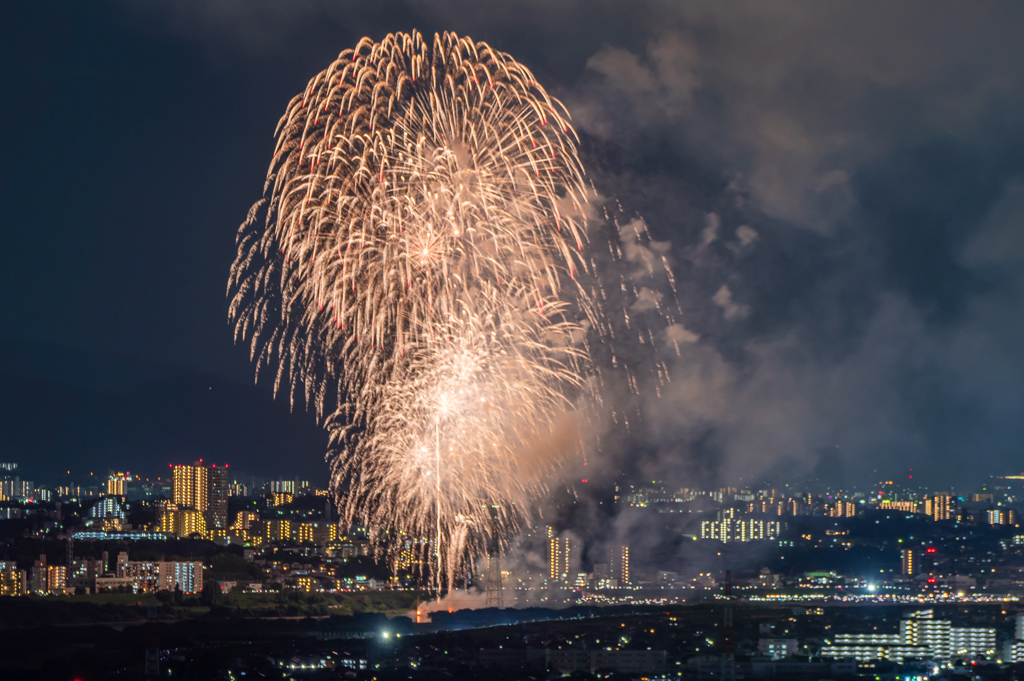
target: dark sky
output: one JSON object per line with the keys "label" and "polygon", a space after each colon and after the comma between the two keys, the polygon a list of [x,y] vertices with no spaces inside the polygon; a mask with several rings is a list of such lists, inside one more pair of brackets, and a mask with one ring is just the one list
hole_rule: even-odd
{"label": "dark sky", "polygon": [[[602,195],[643,218],[675,262],[687,334],[670,390],[648,405],[639,465],[653,475],[712,482],[786,471],[857,483],[914,471],[934,486],[975,484],[989,474],[1024,471],[1024,318],[1024,46],[1024,5],[1012,3],[562,2],[342,2],[322,0],[173,0],[84,2],[6,2],[0,12],[0,404],[0,460],[15,460],[40,480],[64,470],[134,469],[148,473],[193,456],[225,461],[252,475],[300,474],[323,482],[325,438],[309,413],[294,414],[263,385],[254,386],[245,347],[233,345],[224,296],[237,226],[260,193],[271,151],[273,127],[289,98],[342,49],[393,30],[453,30],[510,52],[566,103],[583,135],[587,169]],[[626,453],[606,452],[612,469]]]}

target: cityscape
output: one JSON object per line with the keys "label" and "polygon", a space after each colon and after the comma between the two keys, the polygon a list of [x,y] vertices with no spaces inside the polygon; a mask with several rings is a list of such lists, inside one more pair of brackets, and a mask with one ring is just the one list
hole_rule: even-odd
{"label": "cityscape", "polygon": [[0,681],[1024,681],[1024,2],[895,0],[373,0],[41,0],[4,3],[0,25],[0,556]]}
{"label": "cityscape", "polygon": [[230,636],[182,645],[173,656],[165,649],[92,663],[107,673],[190,669],[214,648],[232,649],[232,670],[218,668],[221,675],[258,675],[284,667],[287,674],[323,675],[352,672],[398,679],[413,671],[425,678],[456,665],[467,674],[519,679],[522,673],[641,675],[645,678],[852,678],[866,674],[928,677],[980,667],[998,679],[1024,665],[1024,536],[1015,513],[1024,496],[1024,475],[993,476],[975,491],[928,490],[886,479],[859,491],[796,491],[788,486],[673,489],[655,481],[614,481],[606,491],[617,518],[632,517],[634,544],[584,539],[586,528],[542,524],[526,529],[507,552],[484,557],[442,598],[430,587],[431,537],[379,537],[372,541],[366,527],[340,525],[330,492],[302,480],[269,480],[256,487],[233,477],[229,463],[172,464],[164,478],[142,478],[123,471],[89,476],[90,484],[41,485],[22,478],[19,463],[3,463],[0,511],[0,609],[26,598],[39,605],[40,622],[54,624],[78,609],[116,607],[107,617],[139,627],[205,621],[210,615],[292,625],[288,646],[268,639],[257,653]]}

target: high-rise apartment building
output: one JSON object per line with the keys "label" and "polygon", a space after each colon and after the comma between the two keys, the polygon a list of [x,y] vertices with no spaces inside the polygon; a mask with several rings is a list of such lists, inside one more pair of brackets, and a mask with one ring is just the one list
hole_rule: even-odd
{"label": "high-rise apartment building", "polygon": [[549,565],[548,576],[552,581],[564,581],[568,579],[571,571],[571,562],[575,559],[573,542],[570,537],[559,537],[554,534],[554,529],[548,526],[548,561]]}
{"label": "high-rise apartment building", "polygon": [[222,532],[227,530],[228,526],[228,470],[226,465],[218,467],[215,463],[208,469],[208,507],[206,519],[207,530],[213,532]]}
{"label": "high-rise apartment building", "polygon": [[293,480],[279,480],[267,483],[268,492],[272,494],[277,493],[292,494],[293,496],[296,492],[296,482]]}
{"label": "high-rise apartment building", "polygon": [[738,541],[742,542],[762,540],[774,540],[780,536],[782,524],[778,521],[772,521],[761,519],[741,519],[736,517],[735,509],[727,508],[718,512],[716,520],[702,521],[701,526],[701,538],[716,540],[726,543]]}
{"label": "high-rise apartment building", "polygon": [[131,481],[131,477],[129,473],[121,472],[111,473],[107,482],[107,488],[106,495],[126,496],[127,483]]}
{"label": "high-rise apartment building", "polygon": [[[215,464],[205,465],[201,460],[191,465],[181,464],[173,467],[172,486],[172,502],[180,510],[194,510],[202,514],[204,533],[224,533],[227,529],[228,473],[227,466],[219,467]],[[188,528],[191,529],[196,525],[190,518]]]}
{"label": "high-rise apartment building", "polygon": [[620,586],[626,586],[630,584],[630,572],[629,547],[625,545],[614,545],[609,550],[609,562],[611,578],[617,580]]}
{"label": "high-rise apartment building", "polygon": [[944,493],[938,493],[925,500],[925,513],[930,516],[934,521],[951,520],[955,513],[955,498],[952,494]]}
{"label": "high-rise apartment building", "polygon": [[276,519],[267,521],[267,538],[271,541],[289,541],[293,539],[292,526],[292,521],[285,519]]}
{"label": "high-rise apartment building", "polygon": [[901,553],[901,560],[902,574],[908,576],[917,575],[920,571],[920,558],[918,552],[913,549],[903,549]]}
{"label": "high-rise apartment building", "polygon": [[857,506],[852,502],[841,500],[837,500],[832,504],[827,506],[827,515],[830,517],[855,517],[857,514]]}
{"label": "high-rise apartment building", "polygon": [[1016,523],[1016,511],[1013,509],[995,508],[986,510],[986,519],[988,524],[993,525],[1007,525]]}
{"label": "high-rise apartment building", "polygon": [[39,560],[34,561],[32,566],[29,571],[28,586],[29,593],[45,594],[48,590],[48,574],[45,554],[40,554]]}
{"label": "high-rise apartment building", "polygon": [[190,508],[202,512],[208,511],[209,505],[209,487],[208,468],[199,461],[191,465],[181,464],[173,467],[172,488],[172,502],[180,508]]}

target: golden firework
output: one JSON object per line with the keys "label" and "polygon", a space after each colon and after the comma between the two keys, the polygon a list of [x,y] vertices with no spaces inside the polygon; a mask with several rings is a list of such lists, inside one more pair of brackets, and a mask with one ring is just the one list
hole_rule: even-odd
{"label": "golden firework", "polygon": [[448,582],[470,554],[481,551],[494,531],[503,539],[516,528],[569,455],[579,451],[581,409],[590,359],[582,342],[587,318],[597,316],[592,297],[576,282],[586,269],[586,195],[575,135],[562,104],[547,94],[527,68],[489,46],[445,32],[429,43],[414,32],[389,35],[377,44],[366,37],[313,78],[281,118],[263,200],[254,207],[239,232],[237,254],[228,286],[236,338],[249,338],[257,369],[275,367],[274,385],[313,405],[330,430],[332,486],[345,520],[364,519],[374,536],[430,537]]}

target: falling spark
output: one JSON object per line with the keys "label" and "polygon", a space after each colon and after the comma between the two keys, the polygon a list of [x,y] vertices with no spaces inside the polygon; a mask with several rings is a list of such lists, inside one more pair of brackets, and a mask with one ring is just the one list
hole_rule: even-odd
{"label": "falling spark", "polygon": [[589,272],[584,175],[567,111],[537,83],[532,73],[508,55],[447,32],[429,42],[414,32],[393,34],[376,43],[366,37],[311,80],[281,117],[263,199],[254,206],[240,229],[228,290],[236,339],[248,340],[257,373],[272,371],[274,388],[313,407],[328,429],[332,487],[344,522],[364,521],[375,541],[400,536],[423,538],[439,593],[495,538],[504,546],[569,460],[582,452],[584,425],[590,417],[591,358],[583,340],[589,328],[601,328],[599,308],[578,277]]}

